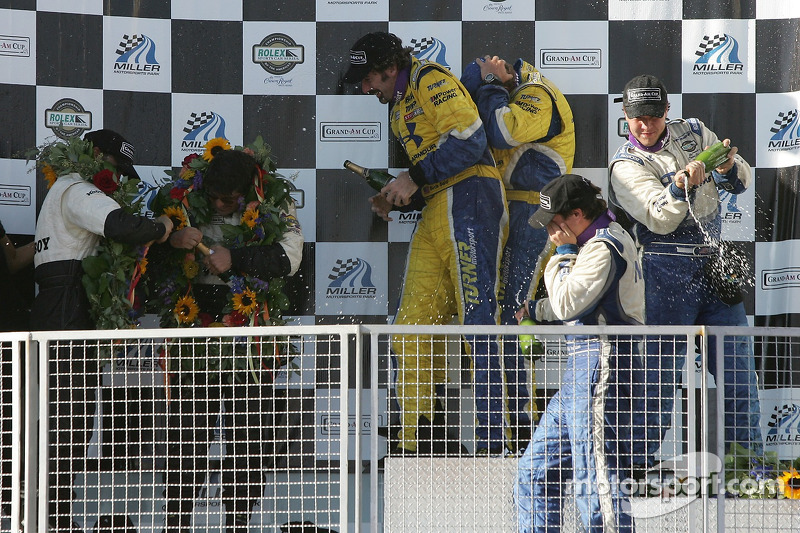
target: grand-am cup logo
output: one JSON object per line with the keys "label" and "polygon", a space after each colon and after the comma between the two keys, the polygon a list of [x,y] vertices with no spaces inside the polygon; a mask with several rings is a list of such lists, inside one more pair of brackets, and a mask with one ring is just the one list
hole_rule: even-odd
{"label": "grand-am cup logo", "polygon": [[600,49],[542,49],[540,52],[540,66],[546,68],[579,69],[600,69],[602,52]]}
{"label": "grand-am cup logo", "polygon": [[296,43],[290,36],[280,33],[267,35],[258,45],[254,45],[252,51],[252,61],[262,67],[265,71],[275,75],[282,75],[287,73],[304,62],[304,47]]}
{"label": "grand-am cup logo", "polygon": [[30,57],[30,38],[22,36],[0,36],[0,55],[6,56],[25,57]]}
{"label": "grand-am cup logo", "polygon": [[11,185],[0,185],[0,205],[31,206],[31,186]]}
{"label": "grand-am cup logo", "polygon": [[358,141],[373,142],[381,140],[381,125],[377,122],[362,123],[346,122],[324,122],[320,124],[320,142],[345,142]]}
{"label": "grand-am cup logo", "polygon": [[86,131],[92,129],[92,116],[91,112],[87,112],[79,102],[70,98],[59,99],[51,108],[45,110],[45,127],[51,129],[56,136],[62,139],[66,139],[74,137],[79,137]]}
{"label": "grand-am cup logo", "polygon": [[653,101],[660,102],[662,99],[660,88],[638,88],[634,89],[629,89],[627,94],[628,96],[628,103],[633,104],[641,102],[646,102]]}
{"label": "grand-am cup logo", "polygon": [[788,267],[776,269],[764,269],[761,273],[761,290],[770,290],[783,289],[795,287],[800,287],[800,267]]}

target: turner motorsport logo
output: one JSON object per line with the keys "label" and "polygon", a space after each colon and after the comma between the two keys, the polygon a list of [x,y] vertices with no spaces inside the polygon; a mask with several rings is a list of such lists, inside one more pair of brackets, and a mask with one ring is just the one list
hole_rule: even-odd
{"label": "turner motorsport logo", "polygon": [[14,36],[4,36],[0,35],[0,55],[6,56],[25,57],[30,57],[30,37]]}
{"label": "turner motorsport logo", "polygon": [[788,267],[777,269],[764,269],[761,273],[761,286],[762,290],[771,290],[791,288],[796,287],[800,287],[800,267]]}
{"label": "turner motorsport logo", "polygon": [[712,37],[704,36],[695,53],[698,58],[694,63],[692,72],[696,75],[717,74],[743,74],[744,66],[739,57],[739,44],[734,38],[727,34],[717,34]]}
{"label": "turner motorsport logo", "polygon": [[381,140],[381,130],[380,123],[376,122],[359,123],[351,122],[324,122],[320,124],[320,142],[344,142],[361,141],[372,142]]}
{"label": "turner motorsport logo", "polygon": [[800,149],[800,125],[798,122],[798,110],[794,109],[787,112],[779,112],[777,117],[769,131],[773,134],[770,138],[768,146],[768,151],[783,151]]}
{"label": "turner motorsport logo", "polygon": [[78,101],[70,98],[59,99],[50,109],[45,109],[45,127],[51,129],[56,136],[62,139],[67,139],[73,137],[79,137],[86,131],[92,129],[92,114],[86,111]]}
{"label": "turner motorsport logo", "polygon": [[260,66],[269,73],[275,75],[282,75],[287,73],[300,64],[304,62],[304,47],[296,43],[290,36],[280,33],[275,33],[267,36],[258,44],[253,46],[252,51],[252,61]]}
{"label": "turner motorsport logo", "polygon": [[602,67],[601,61],[602,51],[599,49],[542,49],[540,52],[540,66],[548,68],[577,69],[598,69]]}
{"label": "turner motorsport logo", "polygon": [[135,34],[131,36],[124,34],[115,53],[119,56],[114,63],[114,72],[121,73],[143,75],[159,75],[161,67],[155,57],[156,49],[155,42],[149,37],[143,34]]}
{"label": "turner motorsport logo", "polygon": [[192,152],[201,150],[207,141],[219,137],[226,138],[225,131],[226,124],[224,118],[212,111],[197,113],[191,113],[183,130],[185,135],[181,143],[181,150]]}
{"label": "turner motorsport logo", "polygon": [[337,259],[328,277],[331,281],[326,290],[326,298],[350,298],[375,299],[377,295],[377,289],[371,280],[372,266],[364,260],[359,258],[350,258],[345,260]]}

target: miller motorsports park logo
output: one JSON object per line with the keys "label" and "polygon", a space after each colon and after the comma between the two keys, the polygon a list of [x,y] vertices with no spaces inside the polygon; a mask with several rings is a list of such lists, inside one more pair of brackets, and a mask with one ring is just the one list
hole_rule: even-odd
{"label": "miller motorsports park logo", "polygon": [[766,446],[774,446],[781,443],[785,443],[800,444],[800,405],[793,403],[789,404],[787,403],[779,407],[776,405],[770,418],[767,423],[768,429],[765,440]]}
{"label": "miller motorsports park logo", "polygon": [[375,299],[378,291],[371,279],[372,273],[372,266],[364,260],[359,258],[350,258],[345,260],[337,259],[328,277],[331,281],[326,290],[326,298],[356,298]]}
{"label": "miller motorsports park logo", "polygon": [[449,69],[451,68],[446,60],[446,47],[442,41],[432,36],[421,38],[412,38],[409,43],[412,48],[412,55],[421,60],[426,59],[439,64]]}
{"label": "miller motorsports park logo", "polygon": [[798,111],[796,108],[787,112],[779,112],[777,117],[770,131],[772,135],[769,140],[768,151],[777,151],[796,150],[800,148],[800,125],[798,122]]}
{"label": "miller motorsports park logo", "polygon": [[213,111],[205,112],[191,113],[183,130],[185,134],[181,144],[181,150],[190,151],[194,152],[202,149],[207,141],[219,137],[226,138],[225,131],[226,124],[224,119]]}
{"label": "miller motorsports park logo", "polygon": [[253,46],[252,51],[252,61],[260,66],[267,72],[274,75],[282,75],[288,73],[298,65],[304,63],[304,47],[296,43],[290,36],[280,33],[275,33],[267,36],[258,44]]}
{"label": "miller motorsports park logo", "polygon": [[6,36],[0,35],[0,55],[5,56],[26,57],[30,57],[30,38],[21,36]]}
{"label": "miller motorsports park logo", "polygon": [[717,34],[712,37],[704,36],[695,54],[699,58],[694,62],[692,73],[696,75],[715,74],[743,74],[744,66],[739,57],[739,44],[733,37],[727,34]]}
{"label": "miller motorsports park logo", "polygon": [[367,122],[363,123],[351,122],[322,122],[320,125],[320,142],[344,142],[363,141],[372,142],[381,140],[381,126],[379,122]]}
{"label": "miller motorsports park logo", "polygon": [[145,75],[159,75],[161,67],[155,57],[156,49],[155,42],[149,37],[143,34],[135,34],[130,36],[124,33],[116,51],[119,57],[115,60],[113,69],[115,73],[121,73]]}
{"label": "miller motorsports park logo", "polygon": [[600,69],[602,66],[601,61],[602,51],[599,49],[542,49],[540,52],[540,67],[545,68],[576,69]]}
{"label": "miller motorsports park logo", "polygon": [[70,98],[59,99],[51,108],[45,110],[45,126],[52,131],[58,137],[62,139],[68,139],[74,137],[80,137],[86,131],[92,129],[92,116],[91,112],[87,112],[79,102]]}

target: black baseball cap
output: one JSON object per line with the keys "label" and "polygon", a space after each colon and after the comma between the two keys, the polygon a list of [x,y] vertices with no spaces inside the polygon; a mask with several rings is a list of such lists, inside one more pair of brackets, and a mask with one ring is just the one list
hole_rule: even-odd
{"label": "black baseball cap", "polygon": [[622,100],[624,109],[628,117],[650,116],[655,117],[663,117],[669,104],[667,91],[663,83],[656,77],[652,75],[642,75],[634,77],[625,86]]}
{"label": "black baseball cap", "polygon": [[133,159],[135,155],[135,150],[134,146],[118,133],[108,128],[89,132],[84,135],[84,140],[92,142],[94,146],[98,148],[105,154],[114,156],[117,163],[116,167],[120,174],[127,176],[130,178],[140,179],[136,171],[133,166]]}
{"label": "black baseball cap", "polygon": [[597,187],[584,177],[574,174],[564,174],[545,185],[540,192],[540,204],[538,210],[529,218],[528,223],[535,228],[544,228],[550,223],[556,214],[568,212],[573,209],[586,209],[597,200],[599,195]]}
{"label": "black baseball cap", "polygon": [[392,33],[382,32],[374,32],[365,35],[356,41],[350,50],[349,57],[350,66],[344,77],[345,83],[358,83],[378,65],[395,53],[403,50],[401,39]]}

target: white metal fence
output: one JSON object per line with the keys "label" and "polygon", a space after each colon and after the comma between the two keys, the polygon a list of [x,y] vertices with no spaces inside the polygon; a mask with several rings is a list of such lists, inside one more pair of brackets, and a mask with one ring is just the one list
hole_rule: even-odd
{"label": "white metal fence", "polygon": [[[616,403],[607,403],[604,448],[612,463],[598,466],[616,473],[620,489],[611,499],[640,531],[797,531],[800,509],[800,478],[791,475],[791,462],[800,455],[800,330],[785,328],[536,328],[544,353],[525,358],[519,351],[515,327],[407,327],[361,325],[206,329],[12,333],[2,335],[2,509],[0,531],[250,531],[491,532],[516,531],[518,515],[514,491],[521,473],[537,469],[517,469],[532,432],[535,444],[546,449],[556,443],[563,416],[572,421],[570,447],[599,442],[580,433],[592,416],[575,390],[603,385]],[[545,479],[527,478],[535,493],[559,498],[561,531],[583,531],[583,472],[574,476],[567,461],[547,465]],[[731,440],[742,441],[749,397],[727,398],[725,382],[742,384],[750,371],[726,366],[724,350],[754,350],[760,402],[756,419],[760,442],[731,448]],[[556,511],[541,512],[543,498],[530,497],[533,515],[553,523]],[[678,365],[674,409],[665,409],[672,397],[668,370]],[[482,371],[502,364],[505,387],[492,387],[500,374]],[[660,366],[657,373],[635,374],[638,363]],[[544,411],[557,392],[562,410]],[[709,362],[729,371],[709,374]],[[494,342],[504,355],[491,360]]]}

